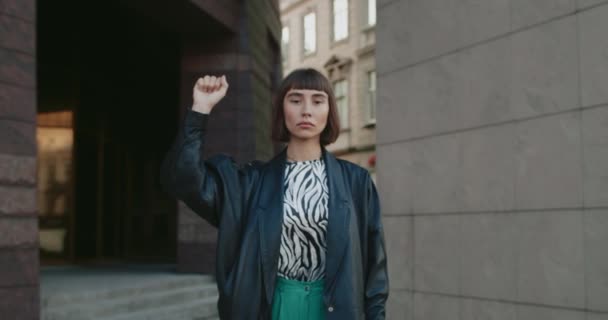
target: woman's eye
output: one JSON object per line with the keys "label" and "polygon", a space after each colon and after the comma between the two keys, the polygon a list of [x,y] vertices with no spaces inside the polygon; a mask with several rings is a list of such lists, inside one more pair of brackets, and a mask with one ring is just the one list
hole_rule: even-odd
{"label": "woman's eye", "polygon": [[298,103],[301,101],[297,100],[292,100],[289,102],[294,103]]}

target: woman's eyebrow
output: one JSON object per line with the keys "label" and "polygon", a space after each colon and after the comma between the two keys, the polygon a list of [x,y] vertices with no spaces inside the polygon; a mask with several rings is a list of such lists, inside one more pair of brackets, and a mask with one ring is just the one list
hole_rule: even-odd
{"label": "woman's eyebrow", "polygon": [[[299,92],[292,92],[288,94],[287,93],[286,98],[289,98],[293,96],[293,97],[300,98],[304,96],[304,94]],[[312,98],[321,98],[326,99],[327,97],[328,96],[324,93],[314,93],[316,94],[312,94]]]}

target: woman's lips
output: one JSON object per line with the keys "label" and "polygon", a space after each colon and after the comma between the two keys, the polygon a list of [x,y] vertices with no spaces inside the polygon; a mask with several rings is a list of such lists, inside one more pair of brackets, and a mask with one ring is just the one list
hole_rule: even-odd
{"label": "woman's lips", "polygon": [[299,123],[298,126],[300,127],[309,128],[314,126],[310,123]]}

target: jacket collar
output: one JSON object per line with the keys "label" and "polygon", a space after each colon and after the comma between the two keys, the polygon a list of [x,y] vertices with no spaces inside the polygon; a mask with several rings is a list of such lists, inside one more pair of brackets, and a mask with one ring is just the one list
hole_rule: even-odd
{"label": "jacket collar", "polygon": [[[261,184],[263,191],[260,196],[258,207],[259,226],[264,282],[266,293],[267,303],[271,304],[275,285],[283,219],[284,176],[286,161],[286,147],[270,161],[263,172]],[[335,289],[335,278],[344,255],[347,242],[350,211],[347,207],[348,203],[347,196],[342,168],[333,154],[322,148],[322,157],[325,162],[329,193],[328,214],[326,265],[325,296]]]}

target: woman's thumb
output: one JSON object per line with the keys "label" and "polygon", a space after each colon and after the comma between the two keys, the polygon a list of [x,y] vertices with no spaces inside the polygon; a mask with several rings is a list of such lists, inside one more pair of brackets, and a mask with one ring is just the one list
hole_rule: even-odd
{"label": "woman's thumb", "polygon": [[221,78],[221,83],[222,87],[228,87],[228,84],[225,76],[224,74]]}

